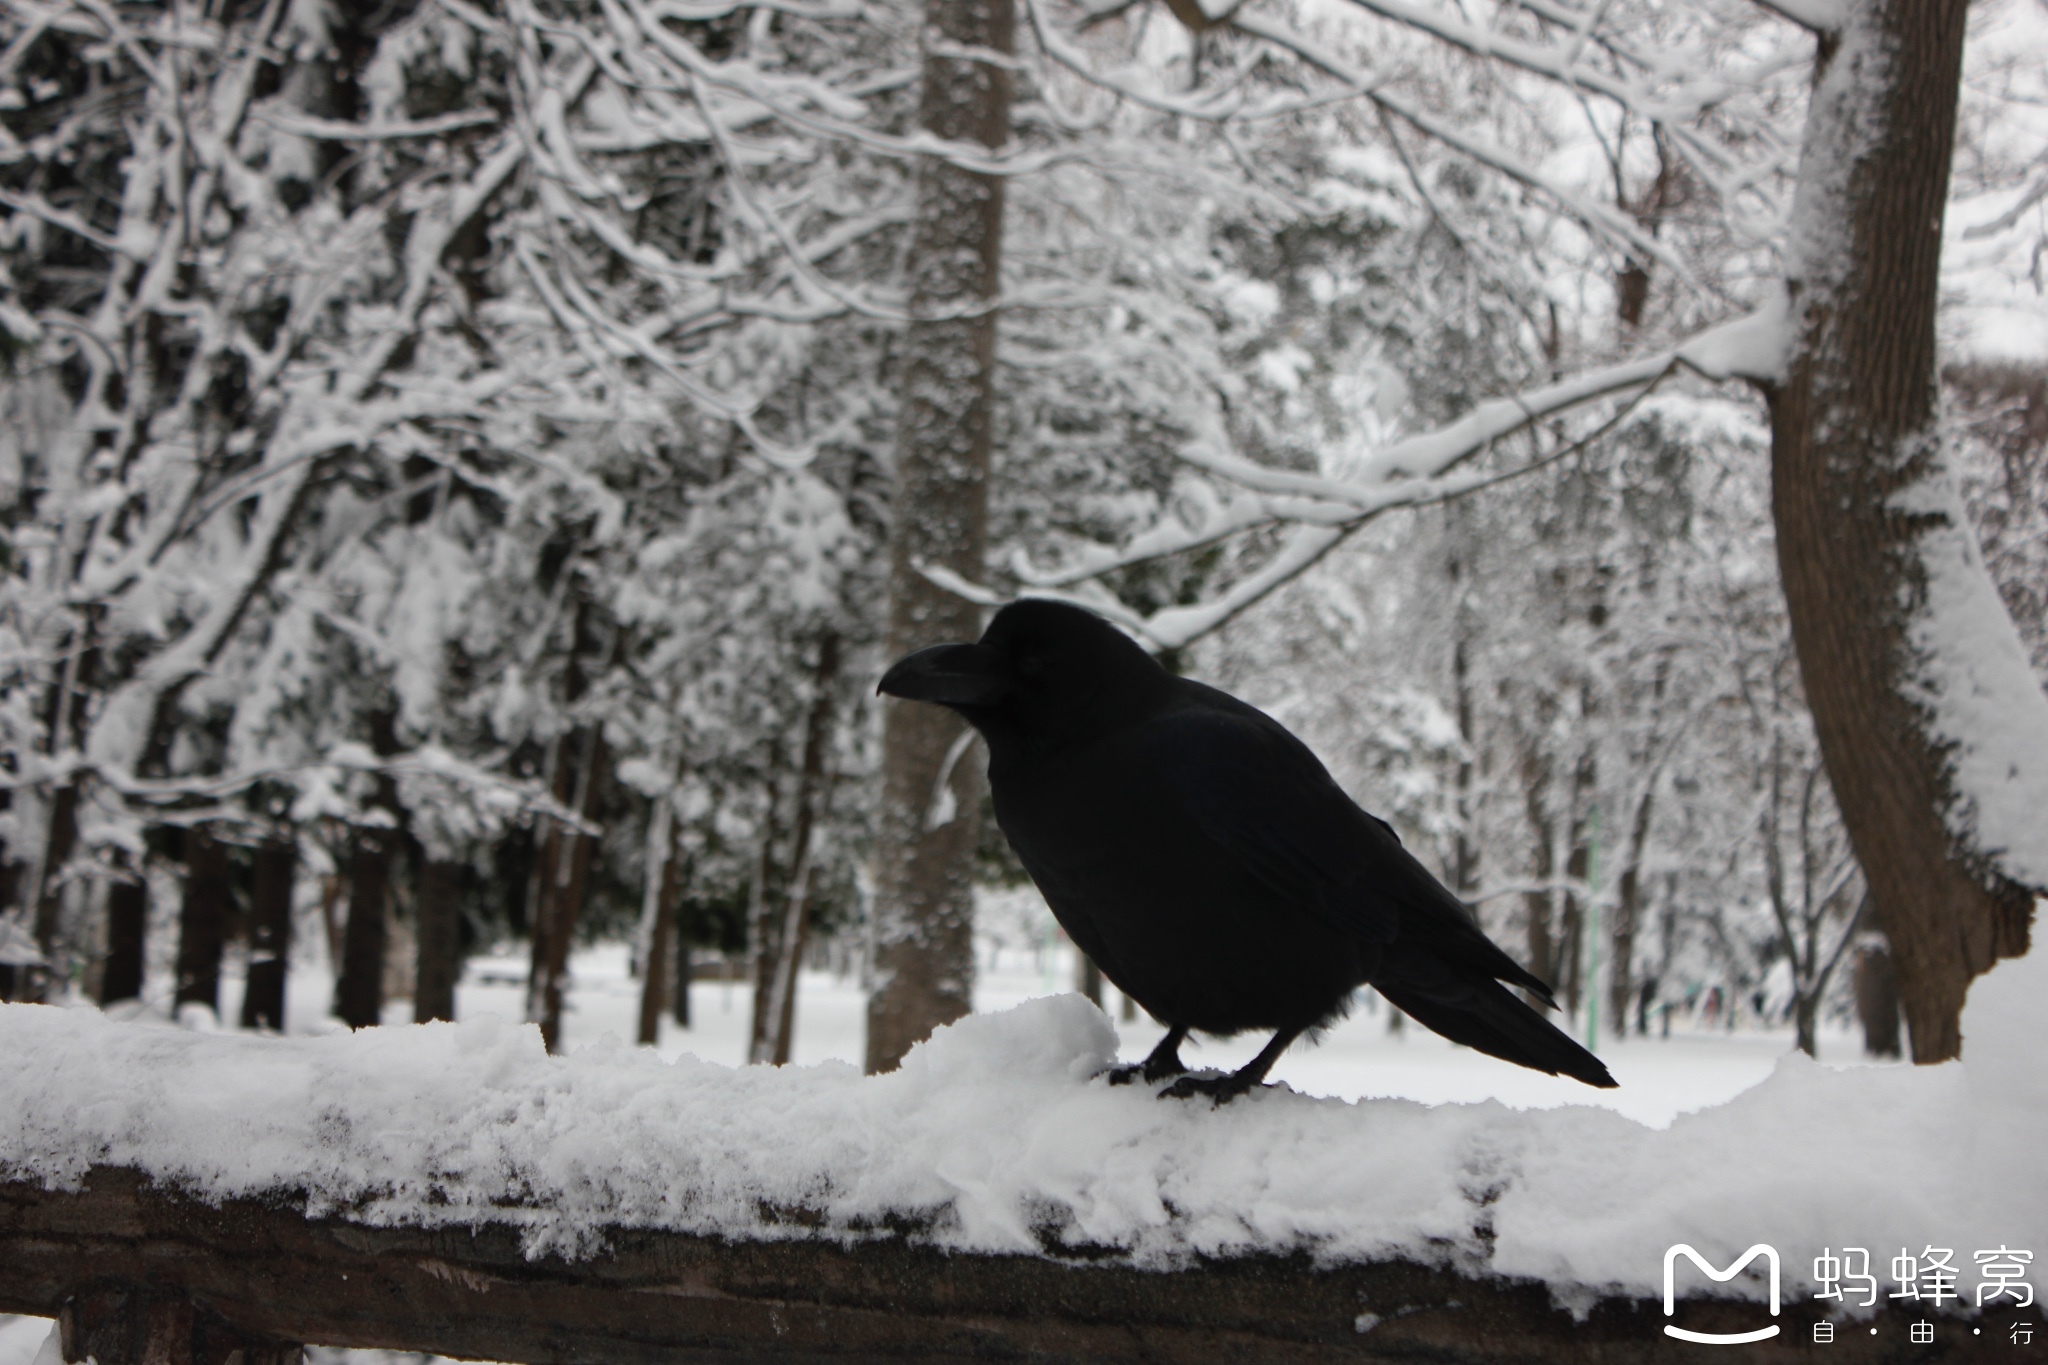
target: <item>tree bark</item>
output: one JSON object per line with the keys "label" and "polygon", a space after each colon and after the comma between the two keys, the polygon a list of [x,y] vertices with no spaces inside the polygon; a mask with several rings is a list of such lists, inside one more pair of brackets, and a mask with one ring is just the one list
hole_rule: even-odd
{"label": "tree bark", "polygon": [[838,634],[829,631],[821,638],[800,766],[790,853],[792,868],[784,886],[781,913],[762,922],[766,937],[757,968],[750,1061],[786,1065],[791,1059],[797,977],[808,936],[809,901],[816,875],[815,858],[819,812],[829,784],[826,755],[831,735],[834,696],[840,661]]}
{"label": "tree bark", "polygon": [[67,885],[63,873],[75,849],[78,830],[76,812],[78,792],[75,782],[67,782],[56,790],[50,803],[48,833],[37,888],[33,930],[39,948],[55,972],[60,969],[60,935],[64,895]]}
{"label": "tree bark", "polygon": [[[554,956],[551,940],[557,916],[556,905],[565,848],[564,829],[558,820],[545,816],[538,818],[526,904],[530,938],[529,977],[525,1009],[527,1022],[540,1022],[544,1014],[547,982]],[[556,804],[568,810],[576,805],[575,770],[576,731],[564,731],[548,746],[544,779]]]}
{"label": "tree bark", "polygon": [[140,998],[144,982],[148,909],[148,887],[142,868],[136,868],[132,879],[115,880],[108,889],[106,956],[102,967],[99,999],[102,1007],[124,1000]]}
{"label": "tree bark", "polygon": [[[1840,33],[1823,39],[1802,164],[1787,282],[1795,332],[1783,380],[1768,388],[1773,440],[1773,507],[1782,576],[1803,678],[1833,790],[1895,956],[1915,1062],[1935,1062],[1960,1055],[1960,1013],[1969,982],[1999,959],[2026,951],[2034,893],[1999,870],[1950,817],[1972,809],[1928,700],[1931,655],[1912,627],[1929,602],[1931,542],[1971,532],[1959,515],[1937,438],[1935,321],[1942,218],[1947,194],[1967,7],[1966,0],[1853,0]],[[1981,593],[1996,597],[1978,559]],[[2034,726],[2039,709],[2009,723]]]}
{"label": "tree bark", "polygon": [[642,966],[642,990],[638,1026],[638,1043],[651,1046],[659,1042],[660,1019],[672,991],[679,993],[677,1023],[688,1026],[687,983],[687,950],[677,949],[678,907],[681,886],[680,823],[676,821],[666,793],[655,801],[654,830],[650,831],[649,849],[660,853],[659,867],[648,870],[653,896],[653,912],[646,936]]}
{"label": "tree bark", "polygon": [[1901,1055],[1900,1006],[1896,972],[1889,952],[1882,946],[1865,947],[1857,952],[1854,969],[1854,996],[1867,1056],[1896,1058]]}
{"label": "tree bark", "polygon": [[415,907],[416,935],[416,978],[414,990],[414,1012],[415,1022],[455,1019],[455,990],[462,968],[460,898],[461,864],[436,859],[426,862],[421,875]]}
{"label": "tree bark", "polygon": [[[678,924],[677,941],[673,957],[675,974],[670,1009],[671,1017],[678,1027],[688,1029],[692,1026],[691,1007],[691,986],[694,978],[693,945],[683,940]],[[677,908],[679,919],[680,901],[679,894]]]}
{"label": "tree bark", "polygon": [[[535,913],[534,948],[528,998],[529,1021],[538,1023],[548,1052],[559,1052],[562,1040],[562,1016],[567,975],[567,961],[586,891],[590,864],[597,842],[596,838],[559,824],[549,832],[546,855],[541,861],[543,882]],[[564,738],[563,746],[573,750],[573,786],[569,786],[571,808],[585,821],[593,820],[599,806],[609,758],[601,725],[592,724]],[[557,790],[567,786],[558,772]]]}
{"label": "tree bark", "polygon": [[227,850],[202,824],[185,831],[185,859],[187,871],[181,914],[174,1008],[190,1004],[203,1004],[218,1017],[221,957],[232,917],[231,873]]}
{"label": "tree bark", "polygon": [[[892,658],[943,640],[976,638],[981,628],[978,607],[931,584],[919,570],[927,562],[978,580],[985,571],[996,326],[992,310],[961,318],[941,315],[990,303],[999,295],[1004,182],[928,158],[920,169],[910,268],[910,310],[916,318],[903,335],[900,425],[892,516],[888,648]],[[885,705],[883,792],[874,913],[874,986],[868,1006],[867,1071],[887,1071],[935,1028],[970,1011],[973,974],[971,882],[980,811],[978,770],[953,753],[963,723],[940,708],[892,699]],[[999,148],[1009,135],[1010,78],[1004,67],[926,49],[919,122],[936,136]],[[951,44],[1011,52],[1014,32],[1014,0],[926,0],[925,30]]]}
{"label": "tree bark", "polygon": [[1609,977],[1609,1011],[1617,1037],[1626,1035],[1628,1018],[1638,987],[1633,975],[1634,955],[1642,908],[1641,870],[1651,824],[1659,765],[1654,767],[1632,818],[1625,863],[1618,882]]}
{"label": "tree bark", "polygon": [[342,966],[336,988],[336,1016],[355,1030],[380,1024],[388,934],[390,866],[397,838],[396,829],[377,826],[360,826],[355,830],[350,866],[349,906],[343,937]]}
{"label": "tree bark", "polygon": [[1523,892],[1526,966],[1532,974],[1555,987],[1555,946],[1552,932],[1553,906],[1552,880],[1555,872],[1555,830],[1548,804],[1551,769],[1549,757],[1540,746],[1540,741],[1529,740],[1523,749],[1520,766],[1525,812],[1531,830],[1533,853],[1531,881],[1541,888]]}
{"label": "tree bark", "polygon": [[1103,974],[1098,964],[1077,946],[1075,950],[1077,957],[1075,990],[1100,1009],[1103,1003]]}
{"label": "tree bark", "polygon": [[[51,796],[43,851],[36,875],[33,932],[48,969],[42,983],[45,992],[60,989],[74,958],[76,926],[65,924],[66,868],[77,846],[79,788],[76,779],[64,782]],[[75,749],[88,719],[88,706],[100,671],[96,609],[89,608],[78,615],[76,634],[71,638],[50,699],[46,753],[55,758]]]}
{"label": "tree bark", "polygon": [[1477,837],[1475,796],[1477,739],[1473,709],[1469,663],[1469,642],[1461,610],[1454,628],[1458,633],[1453,645],[1453,676],[1460,749],[1454,780],[1456,828],[1451,872],[1452,888],[1462,899],[1474,896],[1479,889],[1480,849]]}
{"label": "tree bark", "polygon": [[249,961],[240,1023],[244,1029],[285,1030],[285,997],[292,926],[292,905],[297,853],[296,840],[290,836],[266,839],[255,852],[251,893]]}
{"label": "tree bark", "polygon": [[[350,871],[349,912],[343,938],[341,973],[336,988],[336,1015],[352,1028],[376,1027],[381,1021],[390,925],[392,865],[404,840],[403,811],[394,780],[386,773],[378,773],[371,809],[386,816],[388,823],[355,826]],[[391,758],[399,752],[395,707],[387,703],[370,713],[368,727],[372,750],[379,758]]]}

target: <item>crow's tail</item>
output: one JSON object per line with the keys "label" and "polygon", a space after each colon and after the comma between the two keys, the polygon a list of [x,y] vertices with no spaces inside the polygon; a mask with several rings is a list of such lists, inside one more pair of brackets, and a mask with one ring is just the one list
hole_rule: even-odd
{"label": "crow's tail", "polygon": [[1597,1088],[1614,1088],[1618,1084],[1599,1060],[1495,980],[1476,976],[1439,961],[1391,954],[1372,985],[1393,1004],[1436,1033],[1487,1054],[1546,1073],[1566,1075]]}

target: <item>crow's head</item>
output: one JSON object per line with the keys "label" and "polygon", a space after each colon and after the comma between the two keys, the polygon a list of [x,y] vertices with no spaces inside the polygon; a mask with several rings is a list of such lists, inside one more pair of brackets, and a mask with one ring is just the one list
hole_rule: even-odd
{"label": "crow's head", "polygon": [[1171,686],[1171,676],[1137,644],[1101,618],[1076,605],[1027,598],[1000,609],[978,643],[933,646],[905,657],[888,670],[877,689],[881,693],[944,705],[960,713],[993,742],[1012,738],[1040,744],[1082,741],[1115,728],[1155,707]]}

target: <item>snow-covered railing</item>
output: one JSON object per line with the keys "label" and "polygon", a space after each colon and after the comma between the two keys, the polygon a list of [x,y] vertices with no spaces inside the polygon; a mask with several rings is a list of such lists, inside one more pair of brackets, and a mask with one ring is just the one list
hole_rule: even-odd
{"label": "snow-covered railing", "polygon": [[[1966,1020],[1970,1065],[1829,1071],[1795,1056],[1757,1090],[1656,1131],[1601,1109],[1330,1101],[1270,1089],[1218,1110],[1104,1083],[1116,1039],[1100,1012],[1071,996],[961,1021],[881,1078],[843,1066],[734,1069],[617,1046],[549,1058],[532,1029],[471,1022],[298,1039],[195,1034],[40,1006],[0,1006],[0,1311],[64,1315],[66,1356],[98,1362],[285,1359],[300,1341],[532,1362],[861,1358],[1131,1360],[1674,1360],[1699,1348],[1664,1333],[1780,1330],[1771,1351],[1808,1348],[1817,1322],[1830,1325],[1840,1361],[1899,1358],[1915,1322],[1954,1360],[2008,1358],[2015,1278],[1973,1252],[2040,1250],[2048,1168],[2028,1119],[2044,1111],[2041,1070],[2029,1059],[2048,963],[2022,958],[1979,982]],[[1958,1272],[1943,1303],[1815,1299],[1817,1258],[1863,1246],[1879,1275],[1897,1248],[1952,1247]],[[1723,1285],[1680,1266],[1680,1299],[1667,1317],[1661,1284],[1669,1249],[1683,1242],[1719,1268],[1764,1242],[1781,1261],[1781,1311],[1769,1314],[1763,1258]]]}

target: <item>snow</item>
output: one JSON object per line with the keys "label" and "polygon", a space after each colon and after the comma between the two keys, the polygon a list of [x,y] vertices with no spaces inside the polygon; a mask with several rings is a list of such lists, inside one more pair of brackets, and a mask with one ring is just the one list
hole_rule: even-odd
{"label": "snow", "polygon": [[1757,311],[1703,332],[1683,345],[1678,353],[1683,362],[1705,376],[1717,379],[1746,378],[1771,381],[1782,377],[1792,338],[1789,301],[1781,287]]}
{"label": "snow", "polygon": [[1842,0],[1761,0],[1765,7],[1792,21],[1817,32],[1831,32],[1840,29],[1847,15]]}
{"label": "snow", "polygon": [[[89,1009],[0,1006],[0,1091],[14,1100],[0,1124],[0,1173],[69,1188],[95,1163],[132,1166],[206,1199],[300,1190],[307,1208],[378,1224],[515,1223],[531,1253],[593,1254],[608,1227],[626,1225],[756,1237],[821,1235],[857,1241],[887,1215],[919,1221],[934,1244],[968,1252],[1110,1248],[1139,1265],[1172,1266],[1194,1256],[1305,1249],[1325,1261],[1396,1255],[1546,1278],[1568,1303],[1575,1289],[1658,1294],[1664,1247],[1686,1241],[1719,1262],[1760,1240],[1780,1247],[1793,1286],[1823,1247],[1952,1245],[1968,1249],[2038,1244],[2048,1203],[2048,1159],[2032,1139],[2048,1096],[2026,1049],[2048,1023],[2048,955],[2007,962],[1977,984],[1963,1022],[1971,1064],[1834,1068],[1789,1055],[1756,1087],[1657,1129],[1594,1103],[1518,1109],[1503,1103],[1323,1098],[1275,1087],[1228,1106],[1157,1101],[1141,1087],[1110,1087],[1098,1074],[1120,1050],[1108,1018],[1077,996],[1040,997],[945,1028],[892,1075],[868,1078],[847,1062],[745,1068],[625,1046],[609,1036],[566,1057],[547,1057],[533,1028],[490,1019],[288,1039],[199,1033],[114,1020]],[[764,1220],[762,1211],[794,1205],[823,1216],[820,1233]]]}
{"label": "snow", "polygon": [[54,1322],[48,1319],[20,1316],[0,1315],[0,1365],[61,1365],[61,1350],[56,1348],[57,1338]]}
{"label": "snow", "polygon": [[1900,511],[1919,514],[1925,529],[1914,546],[1925,573],[1925,593],[1907,619],[1907,638],[1916,661],[1914,695],[1932,714],[1931,734],[1946,748],[1956,800],[1945,814],[1952,833],[1991,860],[2004,875],[2028,887],[2048,887],[2048,704],[2015,627],[1992,582],[1976,537],[1945,466],[1938,466],[1892,499]]}

